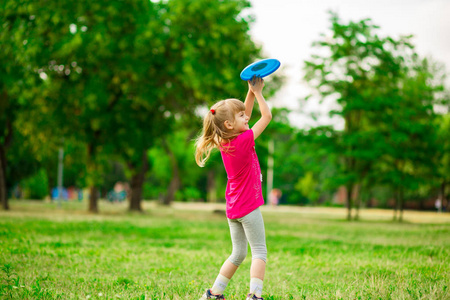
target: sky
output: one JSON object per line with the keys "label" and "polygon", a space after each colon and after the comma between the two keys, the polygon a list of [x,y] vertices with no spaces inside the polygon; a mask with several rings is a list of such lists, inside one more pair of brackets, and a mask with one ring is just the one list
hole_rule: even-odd
{"label": "sky", "polygon": [[[286,83],[278,93],[270,99],[271,105],[278,107],[287,107],[295,111],[290,115],[291,124],[301,128],[307,128],[312,126],[332,124],[338,129],[343,127],[343,122],[337,118],[332,119],[328,118],[328,112],[335,104],[331,101],[320,104],[316,98],[305,103],[301,101],[309,93],[308,86],[302,81],[303,75],[303,61],[308,59],[313,52],[312,43],[320,38],[320,34],[330,32],[329,10],[336,11],[343,21],[357,21],[367,18],[372,19],[373,23],[381,27],[378,32],[381,36],[399,37],[401,35],[414,35],[412,41],[416,48],[417,53],[422,57],[430,57],[446,66],[446,71],[450,74],[450,0],[251,0],[252,7],[245,12],[255,17],[255,22],[251,24],[250,34],[255,42],[263,47],[263,58],[275,58],[281,61],[282,67],[279,71],[286,76]],[[319,117],[315,121],[310,117],[311,113],[318,113]]]}

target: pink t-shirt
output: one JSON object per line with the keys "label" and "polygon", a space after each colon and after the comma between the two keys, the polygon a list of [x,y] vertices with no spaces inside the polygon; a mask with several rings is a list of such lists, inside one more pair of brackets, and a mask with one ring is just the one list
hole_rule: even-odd
{"label": "pink t-shirt", "polygon": [[226,206],[227,218],[232,219],[241,218],[254,210],[264,204],[261,185],[262,178],[261,171],[257,155],[255,149],[254,135],[252,130],[247,130],[235,138],[228,144],[224,144],[221,153],[228,179],[225,198],[226,198]]}

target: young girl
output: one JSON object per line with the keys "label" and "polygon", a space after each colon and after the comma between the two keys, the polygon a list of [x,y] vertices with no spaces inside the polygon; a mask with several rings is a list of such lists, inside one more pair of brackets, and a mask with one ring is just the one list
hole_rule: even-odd
{"label": "young girl", "polygon": [[[258,159],[255,150],[255,140],[264,130],[271,120],[272,116],[269,108],[262,94],[264,83],[263,78],[253,78],[249,83],[249,89],[245,102],[235,99],[222,100],[214,105],[204,118],[202,134],[197,141],[196,156],[196,161],[199,166],[203,167],[211,152],[214,148],[218,148],[221,153],[228,179],[226,191],[226,212],[230,229],[233,248],[231,256],[225,261],[211,289],[208,289],[200,299],[225,299],[223,293],[228,283],[247,254],[247,243],[250,243],[252,254],[250,292],[247,296],[248,300],[261,299],[266,263],[267,252],[263,219],[259,207],[264,204],[261,186],[262,176]],[[260,107],[261,117],[255,125],[250,130],[248,123],[252,112],[255,96]]]}

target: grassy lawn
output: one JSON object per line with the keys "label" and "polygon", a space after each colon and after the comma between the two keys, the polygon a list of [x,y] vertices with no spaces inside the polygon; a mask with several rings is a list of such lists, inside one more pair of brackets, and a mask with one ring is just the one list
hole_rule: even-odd
{"label": "grassy lawn", "polygon": [[[144,214],[127,213],[125,204],[117,205],[101,203],[99,216],[85,213],[87,204],[64,203],[60,209],[56,205],[26,201],[12,201],[10,212],[0,211],[0,298],[5,299],[182,299],[197,300],[205,289],[212,284],[222,263],[230,254],[231,244],[225,215],[204,209],[149,206]],[[266,300],[275,299],[450,299],[450,215],[442,216],[439,223],[408,222],[400,224],[383,219],[371,218],[357,222],[348,222],[324,210],[321,214],[282,209],[278,210],[264,209],[263,214],[265,221],[268,250],[268,263],[263,296]],[[229,284],[225,294],[228,299],[244,299],[248,289],[251,257],[250,253]]]}

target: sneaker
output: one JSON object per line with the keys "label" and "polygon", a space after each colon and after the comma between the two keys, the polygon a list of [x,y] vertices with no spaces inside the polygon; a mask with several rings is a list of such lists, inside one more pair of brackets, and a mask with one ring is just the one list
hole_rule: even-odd
{"label": "sneaker", "polygon": [[249,295],[248,293],[246,300],[265,300],[262,298],[260,298],[255,295],[250,293]]}
{"label": "sneaker", "polygon": [[215,299],[220,300],[226,300],[223,294],[221,295],[215,295],[211,293],[210,289],[208,289],[199,300]]}

